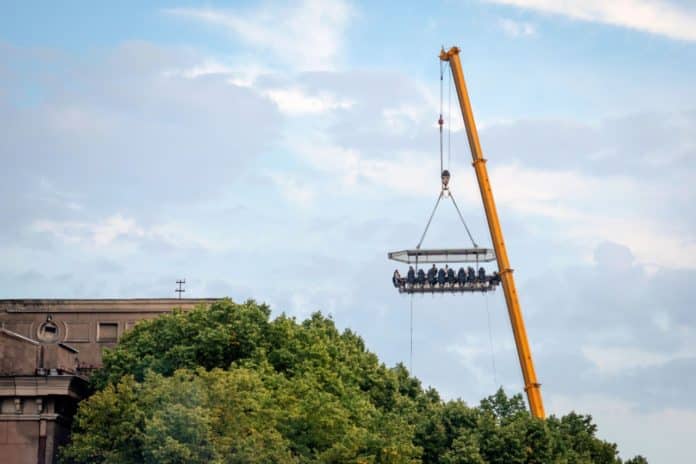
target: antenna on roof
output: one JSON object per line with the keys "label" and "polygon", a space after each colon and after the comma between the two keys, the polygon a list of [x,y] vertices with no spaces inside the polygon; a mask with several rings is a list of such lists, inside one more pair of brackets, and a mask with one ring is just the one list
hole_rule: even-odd
{"label": "antenna on roof", "polygon": [[182,297],[182,293],[186,291],[183,287],[183,286],[186,282],[185,279],[180,279],[182,280],[177,280],[176,282],[178,286],[179,287],[174,290],[178,293],[178,298],[181,299]]}

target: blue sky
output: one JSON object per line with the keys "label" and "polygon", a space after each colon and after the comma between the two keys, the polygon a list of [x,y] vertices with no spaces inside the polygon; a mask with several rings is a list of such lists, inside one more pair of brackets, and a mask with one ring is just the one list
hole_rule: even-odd
{"label": "blue sky", "polygon": [[[478,124],[548,411],[559,415],[574,409],[595,416],[602,437],[616,442],[625,457],[641,453],[654,462],[687,462],[695,458],[689,431],[696,427],[696,318],[694,314],[696,267],[696,188],[696,5],[688,1],[628,0],[610,3],[597,0],[463,0],[416,4],[310,0],[290,3],[220,2],[124,2],[96,6],[91,2],[22,2],[3,4],[0,19],[0,278],[0,298],[172,297],[176,279],[186,277],[188,297],[254,298],[301,318],[318,309],[331,314],[339,326],[356,329],[387,364],[409,360],[409,301],[389,287],[393,266],[385,252],[415,246],[438,191],[438,171],[439,47],[458,44]],[[414,298],[414,373],[446,395],[476,402],[500,385],[521,392],[521,379],[502,295]],[[459,116],[453,105],[451,158],[452,188],[479,244],[490,244]],[[451,206],[439,212],[425,246],[466,246],[467,242]]]}

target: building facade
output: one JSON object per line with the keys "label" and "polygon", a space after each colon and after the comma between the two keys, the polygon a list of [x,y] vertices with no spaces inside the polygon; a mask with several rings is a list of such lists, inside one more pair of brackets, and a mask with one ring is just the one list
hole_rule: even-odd
{"label": "building facade", "polygon": [[188,310],[200,304],[209,305],[217,299],[106,299],[80,300],[17,299],[13,300],[0,300],[0,461],[19,464],[49,464],[55,462],[58,447],[69,439],[70,425],[78,403],[88,392],[88,377],[91,371],[101,366],[102,349],[116,345],[123,334],[140,321],[157,317],[176,308]]}

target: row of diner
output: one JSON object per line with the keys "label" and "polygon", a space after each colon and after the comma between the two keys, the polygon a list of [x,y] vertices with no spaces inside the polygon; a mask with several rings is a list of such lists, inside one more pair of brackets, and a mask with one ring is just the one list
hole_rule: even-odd
{"label": "row of diner", "polygon": [[426,272],[422,269],[415,270],[413,266],[409,267],[406,277],[402,277],[398,270],[394,271],[392,280],[394,287],[398,288],[419,286],[423,287],[427,285],[431,287],[439,286],[441,287],[458,285],[461,286],[486,283],[492,285],[496,285],[500,283],[500,276],[497,271],[492,274],[487,274],[484,268],[480,267],[477,272],[474,268],[469,266],[466,270],[462,267],[455,273],[454,269],[447,266],[439,268],[435,264]]}

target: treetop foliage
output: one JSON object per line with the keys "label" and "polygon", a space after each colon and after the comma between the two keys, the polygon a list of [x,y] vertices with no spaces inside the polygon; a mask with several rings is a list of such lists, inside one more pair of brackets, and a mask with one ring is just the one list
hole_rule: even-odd
{"label": "treetop foliage", "polygon": [[[104,353],[104,367],[91,378],[95,393],[81,404],[73,425],[72,442],[61,450],[62,463],[381,463],[506,464],[527,463],[590,464],[621,464],[615,445],[598,439],[590,416],[574,414],[541,420],[530,417],[521,394],[508,397],[502,389],[472,408],[460,400],[443,401],[435,389],[425,389],[401,364],[389,369],[365,348],[364,340],[349,330],[339,332],[331,319],[316,313],[302,323],[283,315],[271,321],[268,306],[251,301],[240,304],[225,300],[187,312],[180,311],[141,323],[125,335],[117,347]],[[647,463],[640,455],[627,463]]]}

